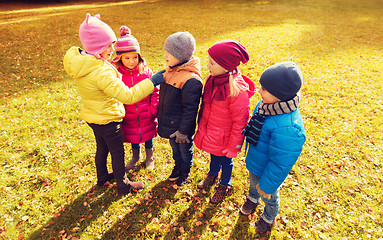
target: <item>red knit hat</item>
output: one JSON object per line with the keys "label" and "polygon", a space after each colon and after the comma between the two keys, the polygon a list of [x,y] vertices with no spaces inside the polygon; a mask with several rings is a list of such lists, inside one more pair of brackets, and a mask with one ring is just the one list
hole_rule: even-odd
{"label": "red knit hat", "polygon": [[208,49],[208,53],[212,59],[225,69],[232,73],[241,63],[245,63],[249,61],[249,54],[244,46],[238,42],[234,40],[228,39],[229,40],[224,40],[217,43]]}
{"label": "red knit hat", "polygon": [[137,40],[134,36],[131,35],[131,30],[126,26],[121,26],[119,30],[120,34],[120,38],[118,38],[116,45],[116,51],[117,57],[112,61],[114,62],[118,62],[121,58],[121,57],[124,53],[133,52],[140,54],[140,48],[139,44]]}

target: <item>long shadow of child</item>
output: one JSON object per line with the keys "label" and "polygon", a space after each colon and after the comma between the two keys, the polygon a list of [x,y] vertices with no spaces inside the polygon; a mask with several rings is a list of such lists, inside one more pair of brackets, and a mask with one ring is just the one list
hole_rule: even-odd
{"label": "long shadow of child", "polygon": [[79,196],[69,204],[64,206],[57,212],[53,214],[52,218],[47,221],[46,224],[31,234],[28,239],[52,239],[66,237],[71,235],[74,236],[80,236],[87,227],[94,221],[104,214],[102,213],[114,202],[121,198],[115,193],[115,189],[111,189],[106,187],[101,187],[93,186],[89,191]]}
{"label": "long shadow of child", "polygon": [[145,195],[141,200],[137,200],[135,205],[131,207],[128,213],[122,218],[112,226],[109,229],[101,238],[105,240],[122,238],[123,239],[131,239],[136,238],[141,235],[145,236],[145,230],[147,225],[151,223],[155,219],[160,217],[161,211],[163,209],[174,201],[174,197],[177,192],[174,188],[170,185],[168,180],[164,180],[156,185],[151,189]]}

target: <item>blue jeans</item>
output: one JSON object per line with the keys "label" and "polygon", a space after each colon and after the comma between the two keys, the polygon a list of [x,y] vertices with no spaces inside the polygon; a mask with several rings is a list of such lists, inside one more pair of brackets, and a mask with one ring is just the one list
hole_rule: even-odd
{"label": "blue jeans", "polygon": [[232,182],[231,178],[233,169],[233,162],[232,158],[229,158],[225,156],[216,156],[212,154],[211,155],[210,167],[209,174],[212,176],[218,176],[219,173],[222,167],[222,170],[220,182],[221,185],[231,186]]}
{"label": "blue jeans", "polygon": [[[153,148],[154,144],[153,143],[153,139],[151,139],[145,142],[145,147],[146,149],[150,149]],[[131,146],[132,149],[140,149],[140,144],[136,144],[132,143]]]}
{"label": "blue jeans", "polygon": [[108,178],[107,157],[110,151],[111,156],[113,172],[117,182],[117,184],[121,184],[126,179],[125,168],[124,156],[123,135],[121,128],[121,123],[117,122],[112,122],[105,125],[100,125],[91,123],[87,123],[92,129],[94,133],[97,146],[95,157],[95,161],[97,176],[98,180],[103,181]]}
{"label": "blue jeans", "polygon": [[190,143],[176,143],[175,140],[177,138],[171,138],[170,137],[169,142],[172,148],[173,154],[173,158],[175,162],[175,165],[178,166],[183,169],[191,169],[191,168],[193,164],[193,153],[194,155],[193,148],[193,140],[190,140]]}
{"label": "blue jeans", "polygon": [[261,198],[265,204],[265,207],[263,212],[262,217],[267,223],[272,224],[274,220],[277,216],[279,211],[280,201],[279,193],[280,189],[280,187],[273,193],[271,195],[271,199],[266,199],[261,197],[261,196],[256,189],[256,187],[259,181],[260,177],[257,176],[249,172],[250,185],[249,192],[249,198],[252,202],[257,203],[259,202]]}

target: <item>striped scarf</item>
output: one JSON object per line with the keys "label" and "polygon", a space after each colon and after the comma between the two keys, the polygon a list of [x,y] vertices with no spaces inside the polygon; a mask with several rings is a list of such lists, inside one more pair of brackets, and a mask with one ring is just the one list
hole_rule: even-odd
{"label": "striped scarf", "polygon": [[266,116],[275,115],[279,115],[289,113],[294,111],[298,108],[299,102],[299,96],[295,96],[294,98],[288,101],[272,103],[273,104],[260,103],[256,113],[254,114],[245,128],[242,132],[246,137],[246,141],[252,145],[256,146],[262,127],[265,121]]}

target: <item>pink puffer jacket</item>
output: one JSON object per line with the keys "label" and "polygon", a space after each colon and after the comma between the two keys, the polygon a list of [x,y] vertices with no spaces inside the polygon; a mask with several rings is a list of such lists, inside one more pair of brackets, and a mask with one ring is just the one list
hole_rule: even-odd
{"label": "pink puffer jacket", "polygon": [[[233,152],[240,152],[245,137],[241,133],[247,124],[249,119],[250,102],[249,99],[255,92],[255,85],[251,80],[244,76],[238,75],[236,79],[242,90],[236,97],[228,97],[223,101],[216,101],[215,99],[209,104],[205,103],[199,117],[198,128],[194,141],[197,148],[217,156],[225,156],[222,152],[223,150],[228,149]],[[213,89],[213,94],[215,93],[216,89]]]}
{"label": "pink puffer jacket", "polygon": [[[159,89],[155,86],[153,93],[149,95],[137,103],[128,105],[124,105],[125,109],[125,115],[123,120],[122,127],[123,132],[124,142],[135,143],[137,144],[145,142],[153,138],[157,135],[157,124],[158,95]],[[144,73],[140,74],[137,66],[132,70],[127,69],[123,65],[117,69],[123,75],[122,80],[127,86],[131,87],[139,82],[152,76],[152,72],[149,67],[144,66]]]}

